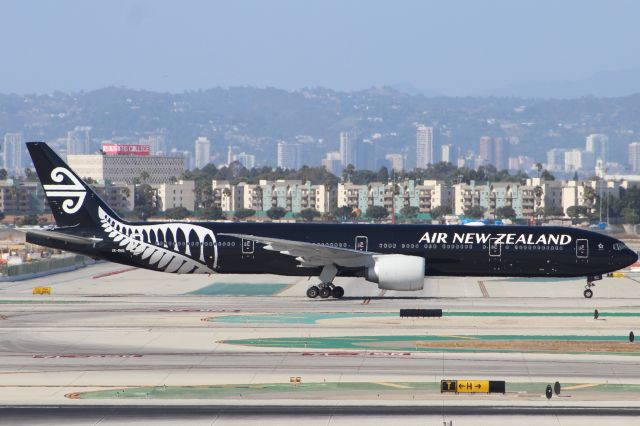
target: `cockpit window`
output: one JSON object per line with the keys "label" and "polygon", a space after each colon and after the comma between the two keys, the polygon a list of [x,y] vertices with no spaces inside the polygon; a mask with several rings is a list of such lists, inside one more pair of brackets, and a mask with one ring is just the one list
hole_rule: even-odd
{"label": "cockpit window", "polygon": [[613,246],[613,250],[620,251],[627,249],[627,246],[623,243],[614,243]]}

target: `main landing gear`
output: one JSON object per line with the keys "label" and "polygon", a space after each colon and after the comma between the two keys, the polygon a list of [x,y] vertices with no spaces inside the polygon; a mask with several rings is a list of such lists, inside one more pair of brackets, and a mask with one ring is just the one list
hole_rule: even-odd
{"label": "main landing gear", "polygon": [[587,279],[587,284],[585,285],[585,289],[583,293],[584,297],[588,299],[592,298],[593,294],[592,287],[595,287],[595,281],[600,280],[602,279],[602,275],[598,275],[596,276],[588,276]]}
{"label": "main landing gear", "polygon": [[336,298],[340,298],[344,296],[344,289],[340,286],[336,286],[332,283],[321,283],[316,286],[311,286],[307,291],[307,297],[311,298],[315,298],[319,296],[325,299],[331,297]]}
{"label": "main landing gear", "polygon": [[319,296],[324,299],[331,297],[336,298],[342,298],[344,295],[344,289],[339,286],[335,286],[332,282],[337,273],[337,268],[334,264],[324,266],[319,277],[322,282],[316,286],[311,286],[307,291],[307,297],[311,298],[315,298]]}

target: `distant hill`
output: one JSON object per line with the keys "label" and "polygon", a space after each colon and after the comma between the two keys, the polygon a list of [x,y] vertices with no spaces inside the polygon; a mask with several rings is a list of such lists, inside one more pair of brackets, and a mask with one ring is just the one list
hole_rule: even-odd
{"label": "distant hill", "polygon": [[620,97],[640,93],[640,69],[630,69],[632,70],[601,72],[582,80],[530,83],[507,86],[488,91],[481,94],[491,96],[510,96],[530,98],[545,98],[568,99],[586,96],[607,97]]}
{"label": "distant hill", "polygon": [[484,135],[513,137],[512,155],[530,155],[543,162],[547,150],[554,147],[583,147],[586,134],[597,132],[610,134],[614,159],[626,162],[626,143],[640,139],[640,94],[622,97],[604,98],[590,96],[564,100],[510,97],[433,97],[422,94],[409,94],[391,87],[377,87],[362,91],[342,92],[321,88],[288,91],[272,88],[232,87],[172,94],[111,87],[93,91],[39,95],[0,94],[0,133],[22,131],[27,139],[51,140],[62,137],[76,125],[92,126],[92,136],[96,141],[122,137],[135,140],[146,133],[162,131],[166,136],[167,144],[182,150],[192,150],[195,138],[203,134],[211,139],[213,154],[225,162],[227,146],[232,145],[237,150],[256,154],[259,164],[275,164],[276,140],[299,141],[304,147],[304,163],[318,165],[326,151],[338,149],[340,130],[356,130],[361,137],[373,138],[378,159],[390,152],[405,152],[411,165],[415,146],[415,123],[422,123],[436,127],[436,159],[439,144],[453,144],[464,152],[469,149],[478,150],[479,138]]}

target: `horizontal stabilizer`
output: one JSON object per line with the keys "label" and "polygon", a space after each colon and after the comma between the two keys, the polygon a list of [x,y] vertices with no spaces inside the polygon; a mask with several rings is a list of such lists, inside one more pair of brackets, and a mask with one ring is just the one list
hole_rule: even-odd
{"label": "horizontal stabilizer", "polygon": [[60,232],[52,231],[29,229],[22,229],[22,231],[25,231],[27,235],[27,239],[31,236],[47,239],[55,241],[77,244],[90,245],[94,245],[103,240],[99,238],[84,237],[68,234]]}

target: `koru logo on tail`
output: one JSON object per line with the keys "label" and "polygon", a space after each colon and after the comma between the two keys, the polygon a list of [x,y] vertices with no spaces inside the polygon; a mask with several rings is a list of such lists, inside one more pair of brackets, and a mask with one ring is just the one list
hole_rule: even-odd
{"label": "koru logo on tail", "polygon": [[[67,169],[63,167],[56,167],[51,172],[51,178],[56,184],[43,185],[47,197],[65,198],[62,203],[62,209],[65,213],[72,214],[78,212],[82,205],[86,196],[86,190],[80,181]],[[70,184],[64,184],[65,177],[73,183]]]}

